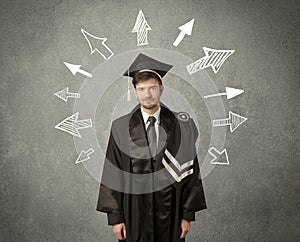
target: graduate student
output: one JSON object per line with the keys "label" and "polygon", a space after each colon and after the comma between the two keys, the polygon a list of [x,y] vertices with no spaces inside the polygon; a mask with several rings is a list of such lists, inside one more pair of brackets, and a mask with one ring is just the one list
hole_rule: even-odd
{"label": "graduate student", "polygon": [[160,101],[164,88],[162,79],[173,66],[163,63],[143,54],[139,54],[124,75],[131,77],[134,88],[134,92],[139,104],[128,114],[119,118],[112,123],[111,131],[107,149],[97,205],[97,210],[107,214],[108,224],[112,226],[113,232],[119,241],[134,242],[174,242],[185,241],[185,237],[191,228],[191,221],[195,221],[195,212],[206,208],[206,204],[201,179],[195,144],[198,137],[198,132],[194,122],[186,112],[173,112]]}

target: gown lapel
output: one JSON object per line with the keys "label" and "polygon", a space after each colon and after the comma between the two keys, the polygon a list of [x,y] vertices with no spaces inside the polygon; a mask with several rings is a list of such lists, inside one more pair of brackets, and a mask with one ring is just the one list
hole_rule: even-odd
{"label": "gown lapel", "polygon": [[129,135],[130,133],[129,142],[129,147],[132,166],[132,173],[136,173],[141,174],[146,173],[150,173],[153,171],[152,166],[148,144],[147,137],[145,129],[145,126],[140,108],[137,108],[132,114],[130,118],[129,125]]}

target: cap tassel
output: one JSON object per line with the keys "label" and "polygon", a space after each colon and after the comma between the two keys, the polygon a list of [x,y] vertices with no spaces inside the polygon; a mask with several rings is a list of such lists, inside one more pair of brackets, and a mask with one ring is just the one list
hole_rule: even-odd
{"label": "cap tassel", "polygon": [[129,74],[129,70],[128,73],[128,79],[127,77],[128,81],[128,87],[127,90],[128,88],[127,93],[127,101],[130,101],[130,83]]}

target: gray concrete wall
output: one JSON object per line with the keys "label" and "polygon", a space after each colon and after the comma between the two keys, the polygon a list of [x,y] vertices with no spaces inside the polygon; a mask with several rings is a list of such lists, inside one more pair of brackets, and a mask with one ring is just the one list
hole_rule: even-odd
{"label": "gray concrete wall", "polygon": [[[299,4],[295,1],[113,1],[24,1],[2,0],[0,9],[1,37],[1,118],[0,207],[0,241],[115,241],[105,216],[95,211],[99,183],[89,174],[82,164],[74,165],[77,155],[72,136],[53,128],[57,123],[73,113],[74,99],[64,103],[53,94],[67,86],[75,93],[80,87],[84,77],[80,75],[72,76],[63,64],[63,60],[82,65],[83,69],[91,71],[105,60],[98,55],[90,55],[87,43],[80,32],[81,27],[94,34],[108,38],[107,44],[117,54],[136,49],[136,35],[131,33],[138,11],[142,9],[153,30],[148,33],[149,45],[143,48],[159,48],[175,51],[195,60],[203,56],[203,46],[219,49],[236,49],[234,55],[230,57],[216,75],[209,69],[205,69],[221,93],[228,86],[244,89],[245,93],[232,100],[223,99],[227,114],[231,109],[249,119],[232,134],[227,130],[226,144],[231,166],[217,166],[204,180],[208,209],[198,213],[186,241],[299,241],[299,200],[300,196],[299,181],[299,70]],[[177,27],[195,17],[195,23],[192,36],[187,36],[176,49],[172,44],[179,33]],[[186,89],[179,86],[181,92],[185,93]],[[114,103],[114,96],[107,101]],[[197,102],[191,101],[192,105],[197,106]]]}

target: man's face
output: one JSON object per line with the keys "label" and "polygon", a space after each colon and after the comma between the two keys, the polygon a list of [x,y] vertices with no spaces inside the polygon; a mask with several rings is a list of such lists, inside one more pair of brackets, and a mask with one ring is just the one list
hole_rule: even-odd
{"label": "man's face", "polygon": [[137,83],[134,91],[136,96],[136,97],[141,105],[146,109],[152,109],[156,107],[159,104],[160,98],[163,92],[163,86],[159,85],[159,81],[153,78],[151,78],[144,81]]}

